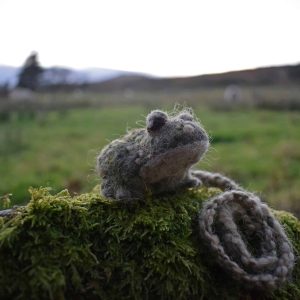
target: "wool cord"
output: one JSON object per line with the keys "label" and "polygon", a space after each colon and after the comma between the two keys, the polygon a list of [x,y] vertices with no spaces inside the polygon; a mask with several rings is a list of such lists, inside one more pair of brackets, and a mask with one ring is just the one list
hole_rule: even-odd
{"label": "wool cord", "polygon": [[193,171],[193,175],[197,177],[202,181],[204,185],[217,187],[224,191],[224,192],[207,201],[198,215],[198,220],[200,237],[206,244],[209,249],[214,255],[218,263],[235,279],[242,282],[250,288],[255,288],[267,290],[273,290],[279,287],[290,278],[295,262],[292,246],[282,227],[273,215],[267,205],[263,203],[257,196],[242,189],[232,180],[220,174],[201,171]]}

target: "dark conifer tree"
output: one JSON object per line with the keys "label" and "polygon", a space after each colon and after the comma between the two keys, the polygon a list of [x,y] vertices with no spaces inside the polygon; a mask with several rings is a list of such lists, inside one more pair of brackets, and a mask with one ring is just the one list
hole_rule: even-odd
{"label": "dark conifer tree", "polygon": [[19,75],[18,85],[17,86],[22,88],[26,88],[31,90],[35,90],[38,88],[41,74],[42,74],[43,70],[38,61],[38,54],[34,51],[26,60],[24,65]]}

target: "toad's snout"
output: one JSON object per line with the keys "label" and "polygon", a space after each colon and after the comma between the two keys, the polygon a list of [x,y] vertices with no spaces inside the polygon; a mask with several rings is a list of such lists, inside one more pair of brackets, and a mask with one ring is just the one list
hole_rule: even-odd
{"label": "toad's snout", "polygon": [[186,124],[185,126],[184,124],[183,131],[185,134],[192,134],[193,133],[195,129],[192,125]]}

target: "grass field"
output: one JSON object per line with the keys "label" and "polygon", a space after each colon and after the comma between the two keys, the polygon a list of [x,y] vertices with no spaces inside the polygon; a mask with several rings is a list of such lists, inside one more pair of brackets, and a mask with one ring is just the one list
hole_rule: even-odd
{"label": "grass field", "polygon": [[[0,123],[0,195],[12,194],[12,204],[28,202],[28,186],[51,186],[55,192],[65,187],[74,192],[80,192],[89,190],[99,182],[94,170],[96,155],[104,145],[123,134],[128,129],[140,126],[144,118],[151,108],[163,106],[157,102],[150,105],[127,104],[70,110],[64,113],[51,112],[41,121],[30,119],[13,119],[9,122]],[[204,159],[197,167],[207,170],[221,172],[233,178],[249,190],[257,192],[267,201],[277,208],[282,208],[292,211],[300,217],[300,111],[277,111],[257,110],[251,107],[224,111],[212,109],[205,105],[194,103],[195,112],[211,136],[212,145],[210,151]],[[173,105],[168,104],[168,109]]]}

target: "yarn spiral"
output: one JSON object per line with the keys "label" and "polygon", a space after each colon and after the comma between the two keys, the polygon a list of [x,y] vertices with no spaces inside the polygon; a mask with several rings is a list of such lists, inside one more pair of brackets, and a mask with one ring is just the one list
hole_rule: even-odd
{"label": "yarn spiral", "polygon": [[210,250],[215,256],[218,263],[234,278],[245,283],[249,288],[268,289],[276,289],[291,277],[295,261],[292,246],[281,225],[272,214],[269,208],[255,195],[243,190],[233,181],[219,174],[215,174],[201,171],[194,171],[194,175],[203,181],[204,185],[214,186],[227,190],[206,202],[198,215],[199,232],[202,239],[207,245]]}

